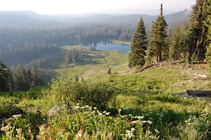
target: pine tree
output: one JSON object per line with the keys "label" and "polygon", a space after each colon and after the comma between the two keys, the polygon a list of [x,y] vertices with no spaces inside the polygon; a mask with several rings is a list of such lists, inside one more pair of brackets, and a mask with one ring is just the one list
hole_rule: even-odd
{"label": "pine tree", "polygon": [[138,25],[138,26],[134,35],[133,38],[131,45],[131,51],[129,63],[131,63],[128,65],[134,67],[139,65],[143,66],[145,64],[145,60],[146,52],[145,54],[146,48],[147,40],[145,28],[144,23],[142,18],[141,17]]}
{"label": "pine tree", "polygon": [[0,92],[3,91],[8,91],[9,89],[9,80],[8,82],[9,74],[9,70],[5,64],[3,64],[0,60]]}
{"label": "pine tree", "polygon": [[110,74],[111,76],[111,68],[109,66],[109,70],[108,68],[107,74]]}
{"label": "pine tree", "polygon": [[[209,30],[208,31],[209,35],[208,33],[208,38],[209,46],[207,46],[206,58],[208,63],[209,67],[211,67],[211,14],[209,14],[207,20],[207,24],[206,24]],[[208,0],[207,11],[211,11],[211,0]]]}
{"label": "pine tree", "polygon": [[174,60],[177,60],[181,58],[182,57],[182,53],[184,50],[183,45],[184,47],[184,42],[182,32],[180,27],[178,26],[175,30],[173,35],[171,43],[170,51],[169,55],[170,53],[170,58]]}
{"label": "pine tree", "polygon": [[197,1],[194,7],[193,8],[193,13],[191,17],[190,24],[188,30],[187,40],[186,42],[188,49],[188,62],[191,63],[192,59],[192,57],[195,53],[195,55],[199,61],[204,59],[205,57],[206,47],[208,42],[207,41],[208,27],[207,29],[206,23],[207,17],[210,13],[211,12],[207,10],[207,5],[209,5],[210,4],[206,1],[208,0],[197,0]]}
{"label": "pine tree", "polygon": [[167,25],[166,21],[163,15],[163,8],[161,3],[161,12],[152,26],[151,32],[151,36],[150,45],[148,51],[148,59],[155,56],[157,62],[160,62],[166,59],[168,55],[168,47],[166,43],[166,39],[167,35],[166,31]]}

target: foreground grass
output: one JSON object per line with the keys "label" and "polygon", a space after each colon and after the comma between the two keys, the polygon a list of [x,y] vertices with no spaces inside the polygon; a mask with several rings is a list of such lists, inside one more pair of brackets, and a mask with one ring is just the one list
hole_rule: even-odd
{"label": "foreground grass", "polygon": [[[141,73],[133,74],[117,74],[109,76],[105,80],[97,81],[91,79],[78,83],[68,80],[67,76],[54,81],[50,89],[33,90],[26,93],[20,93],[20,97],[15,94],[1,94],[1,104],[0,102],[1,111],[6,113],[12,109],[17,111],[24,110],[25,114],[18,116],[14,116],[3,125],[3,130],[8,133],[1,135],[2,139],[17,139],[21,137],[29,139],[33,138],[40,139],[130,139],[186,139],[190,140],[195,139],[210,139],[211,120],[210,109],[209,98],[205,101],[200,98],[185,98],[182,96],[187,89],[210,89],[210,79],[203,79],[189,72],[191,68],[194,73],[209,74],[205,68],[201,67],[190,68],[179,65],[167,65],[165,66],[153,67]],[[67,108],[60,110],[59,114],[52,118],[48,118],[47,111],[57,104],[69,104],[73,110],[72,114],[67,114]],[[33,111],[36,109],[40,110],[42,114],[37,114]],[[76,105],[74,102],[80,102],[81,106]],[[95,106],[99,106],[99,111],[94,108]],[[122,59],[118,64],[124,64]],[[87,74],[93,73],[90,70]],[[195,78],[194,82],[190,81]],[[107,99],[107,102],[103,102]]]}
{"label": "foreground grass", "polygon": [[[150,139],[182,139],[186,140],[201,139],[211,139],[211,117],[209,97],[199,98],[200,97],[186,98],[183,97],[187,89],[193,89],[200,90],[211,89],[211,84],[209,70],[202,65],[195,65],[191,66],[184,64],[157,66],[147,69],[140,73],[130,73],[127,66],[128,54],[121,54],[116,51],[90,51],[86,50],[86,52],[96,54],[96,56],[84,59],[84,62],[71,66],[64,65],[62,61],[56,62],[58,65],[54,70],[58,73],[64,75],[53,81],[50,88],[37,87],[26,92],[20,92],[0,93],[0,119],[5,117],[8,119],[6,122],[0,121],[2,128],[5,133],[1,133],[0,139],[6,140],[9,139],[88,139],[141,139],[145,140]],[[71,106],[72,110],[71,114],[68,114],[66,106],[57,112],[57,116],[50,117],[46,114],[48,110],[58,104]],[[112,69],[112,75],[106,74],[109,67]],[[79,82],[75,82],[76,74],[79,78]],[[206,79],[197,75],[207,75]],[[70,49],[72,48],[66,47],[62,49]],[[21,115],[12,115],[14,114],[23,114]],[[73,46],[77,48],[81,46]],[[41,112],[40,114],[36,110]]]}

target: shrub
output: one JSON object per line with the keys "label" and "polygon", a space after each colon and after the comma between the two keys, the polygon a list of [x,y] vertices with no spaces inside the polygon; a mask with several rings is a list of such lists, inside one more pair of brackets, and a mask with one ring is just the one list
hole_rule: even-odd
{"label": "shrub", "polygon": [[114,92],[113,88],[109,85],[104,82],[98,82],[100,81],[92,82],[76,82],[69,78],[67,78],[63,76],[62,76],[57,79],[58,80],[53,80],[53,82],[51,86],[51,92],[50,92],[53,96],[53,97],[59,101],[63,101],[64,103],[68,104],[72,102],[76,102],[81,103],[84,105],[89,104],[87,105],[95,106],[99,108],[105,108],[108,102],[112,97],[112,95]]}

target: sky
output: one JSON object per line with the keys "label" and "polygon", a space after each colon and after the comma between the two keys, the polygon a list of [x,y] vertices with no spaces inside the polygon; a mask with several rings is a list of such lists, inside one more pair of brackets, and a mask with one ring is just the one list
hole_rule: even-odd
{"label": "sky", "polygon": [[128,13],[135,14],[137,12],[141,10],[153,10],[158,9],[160,8],[160,4],[163,3],[164,7],[165,10],[174,11],[174,12],[183,10],[189,8],[193,5],[194,5],[196,0],[1,0],[0,9],[0,11],[19,11],[28,10],[33,11],[39,14],[49,15],[68,14],[83,14],[104,13],[115,13],[113,14]]}

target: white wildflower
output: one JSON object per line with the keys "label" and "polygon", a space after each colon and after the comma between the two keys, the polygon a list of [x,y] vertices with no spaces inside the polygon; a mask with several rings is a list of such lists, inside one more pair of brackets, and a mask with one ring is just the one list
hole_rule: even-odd
{"label": "white wildflower", "polygon": [[134,124],[138,122],[137,121],[133,121],[130,123]]}
{"label": "white wildflower", "polygon": [[131,128],[131,131],[134,132],[135,130],[135,128]]}
{"label": "white wildflower", "polygon": [[109,114],[110,116],[110,112],[109,112],[104,113],[108,116]]}
{"label": "white wildflower", "polygon": [[79,109],[81,107],[79,106],[75,106],[74,109]]}
{"label": "white wildflower", "polygon": [[161,133],[156,129],[154,129],[156,133]]}
{"label": "white wildflower", "polygon": [[136,118],[140,120],[144,118],[144,116],[137,116]]}
{"label": "white wildflower", "polygon": [[22,116],[22,114],[16,114],[18,115],[13,115],[14,118],[18,118]]}
{"label": "white wildflower", "polygon": [[152,124],[152,121],[149,121],[148,119],[147,123]]}

